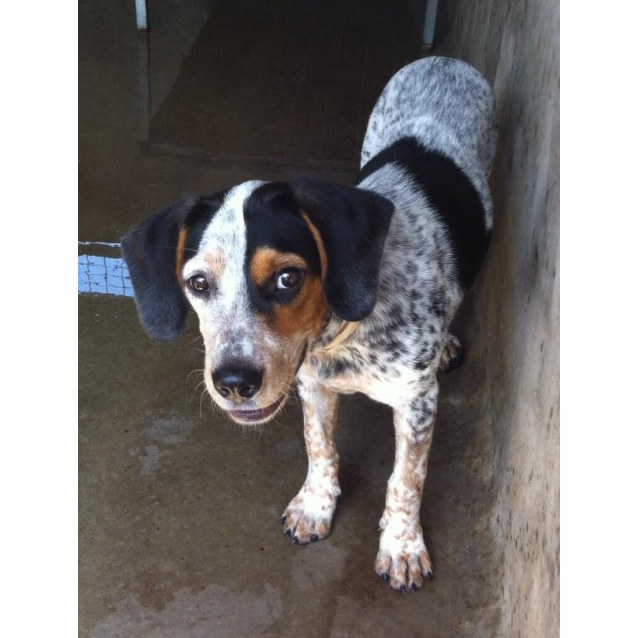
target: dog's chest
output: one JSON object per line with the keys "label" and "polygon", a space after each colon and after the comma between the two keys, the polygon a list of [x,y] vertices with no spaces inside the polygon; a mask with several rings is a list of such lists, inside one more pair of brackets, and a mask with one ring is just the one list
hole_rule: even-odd
{"label": "dog's chest", "polygon": [[375,352],[362,347],[350,346],[341,348],[329,356],[311,356],[299,372],[303,384],[304,378],[308,379],[340,394],[349,394],[360,392],[375,400],[390,406],[400,405],[414,396],[428,372],[416,369],[406,361],[387,352]]}
{"label": "dog's chest", "polygon": [[346,394],[360,392],[374,400],[393,407],[401,405],[410,400],[415,394],[415,390],[419,384],[419,378],[414,371],[406,368],[396,371],[396,375],[389,377],[380,377],[370,373],[350,374],[346,373],[323,380],[324,385],[330,389],[339,393]]}

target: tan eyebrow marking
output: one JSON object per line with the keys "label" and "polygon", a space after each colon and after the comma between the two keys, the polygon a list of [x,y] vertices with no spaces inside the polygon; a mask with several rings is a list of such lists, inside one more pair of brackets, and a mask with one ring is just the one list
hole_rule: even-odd
{"label": "tan eyebrow marking", "polygon": [[293,253],[282,253],[270,247],[263,247],[257,249],[251,260],[250,271],[252,279],[257,286],[261,285],[280,270],[290,267],[305,271],[309,270],[305,260],[301,257]]}

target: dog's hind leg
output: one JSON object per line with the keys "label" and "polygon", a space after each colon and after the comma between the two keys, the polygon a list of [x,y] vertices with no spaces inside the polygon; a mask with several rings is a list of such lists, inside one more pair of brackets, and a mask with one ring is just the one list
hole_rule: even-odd
{"label": "dog's hind leg", "polygon": [[299,377],[299,393],[303,401],[304,423],[304,435],[308,457],[308,474],[303,486],[297,496],[290,502],[281,519],[285,534],[290,537],[294,543],[303,544],[323,539],[329,535],[333,516],[340,491],[338,480],[338,470],[339,460],[335,442],[337,418],[338,394],[325,388],[314,378]]}

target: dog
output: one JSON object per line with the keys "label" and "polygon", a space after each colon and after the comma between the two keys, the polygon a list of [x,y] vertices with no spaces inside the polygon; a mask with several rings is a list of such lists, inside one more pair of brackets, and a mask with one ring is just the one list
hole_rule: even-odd
{"label": "dog", "polygon": [[484,77],[466,62],[433,56],[406,65],[393,76],[373,108],[363,143],[360,171],[352,187],[300,178],[287,183],[247,182],[207,197],[190,194],[143,222],[122,238],[122,251],[130,272],[141,323],[156,340],[173,340],[181,333],[190,306],[197,313],[205,347],[205,386],[216,404],[240,425],[267,423],[281,410],[295,383],[302,401],[308,469],[306,480],[281,517],[284,532],[295,543],[308,543],[327,538],[340,491],[335,435],[339,394],[359,392],[392,407],[396,441],[395,462],[380,523],[380,540],[375,573],[398,591],[418,590],[434,574],[420,524],[420,508],[438,398],[437,370],[459,365],[464,354],[459,340],[449,332],[450,323],[487,250],[492,227],[492,204],[487,180],[494,157],[497,131],[493,91]]}

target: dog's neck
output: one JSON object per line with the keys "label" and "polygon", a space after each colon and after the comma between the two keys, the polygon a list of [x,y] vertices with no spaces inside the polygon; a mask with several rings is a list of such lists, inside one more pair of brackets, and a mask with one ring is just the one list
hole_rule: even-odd
{"label": "dog's neck", "polygon": [[354,322],[342,321],[340,326],[336,334],[327,344],[317,347],[310,352],[311,355],[320,356],[328,354],[344,342],[354,333],[360,322]]}
{"label": "dog's neck", "polygon": [[347,346],[357,341],[356,336],[357,330],[362,322],[358,321],[353,322],[342,319],[332,312],[329,309],[324,318],[320,331],[307,343],[307,358],[311,357],[316,361],[323,359],[324,357],[329,358],[336,355],[343,345]]}

